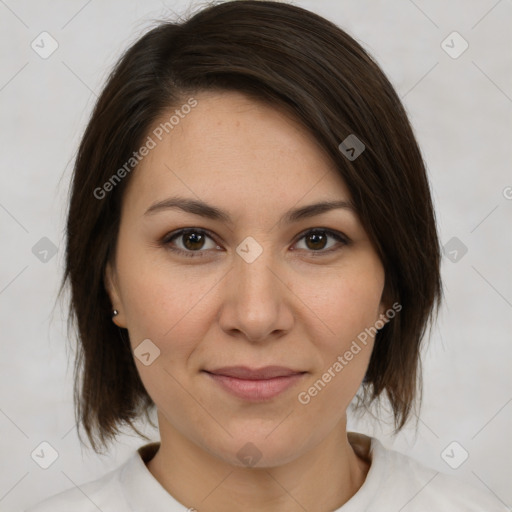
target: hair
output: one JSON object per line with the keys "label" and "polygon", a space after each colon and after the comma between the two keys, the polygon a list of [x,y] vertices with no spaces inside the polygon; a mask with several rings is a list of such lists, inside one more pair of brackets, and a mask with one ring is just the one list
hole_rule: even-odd
{"label": "hair", "polygon": [[[442,292],[440,273],[440,249],[426,168],[403,105],[387,78],[369,54],[351,37],[335,24],[301,7],[275,1],[238,0],[208,5],[181,23],[162,21],[128,48],[112,70],[94,108],[78,149],[72,177],[66,235],[65,269],[59,294],[68,282],[71,290],[68,321],[77,335],[74,382],[75,418],[82,425],[93,448],[97,452],[118,434],[120,425],[127,425],[144,437],[133,423],[155,406],[141,382],[132,354],[127,330],[116,326],[111,319],[112,306],[105,287],[104,274],[107,262],[114,261],[123,193],[133,173],[129,174],[99,200],[93,191],[103,186],[143,143],[151,126],[172,107],[182,105],[189,96],[204,91],[239,91],[254,99],[287,111],[306,128],[328,154],[348,188],[357,213],[382,262],[385,272],[384,295],[401,306],[401,312],[378,331],[362,388],[366,405],[385,396],[391,403],[396,433],[405,425],[421,391],[421,346],[427,326],[438,310]],[[356,159],[349,159],[340,150],[340,143],[353,133],[366,147]]]}

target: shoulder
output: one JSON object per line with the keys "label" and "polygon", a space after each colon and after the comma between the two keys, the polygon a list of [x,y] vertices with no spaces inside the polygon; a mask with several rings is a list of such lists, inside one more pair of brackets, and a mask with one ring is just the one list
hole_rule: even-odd
{"label": "shoulder", "polygon": [[118,468],[105,474],[101,478],[70,488],[50,497],[28,509],[24,512],[68,512],[71,510],[74,512],[96,512],[100,510],[103,512],[111,512],[126,509],[128,508],[123,495],[122,488],[119,477],[126,463]]}
{"label": "shoulder", "polygon": [[[375,495],[375,502],[370,510],[396,510],[397,505],[402,512],[424,512],[428,510],[458,512],[504,512],[509,510],[496,496],[478,486],[469,483],[455,476],[440,472],[424,465],[414,459],[396,451],[385,448],[378,440],[372,438],[372,449],[376,472],[372,477],[379,481],[378,491]],[[389,504],[388,508],[383,508],[382,503]]]}
{"label": "shoulder", "polygon": [[130,510],[137,511],[145,510],[186,511],[186,507],[174,499],[154,477],[148,469],[146,464],[155,454],[159,448],[159,442],[152,442],[139,448],[120,466],[96,480],[80,485],[76,485],[37,504],[24,512],[117,512]]}

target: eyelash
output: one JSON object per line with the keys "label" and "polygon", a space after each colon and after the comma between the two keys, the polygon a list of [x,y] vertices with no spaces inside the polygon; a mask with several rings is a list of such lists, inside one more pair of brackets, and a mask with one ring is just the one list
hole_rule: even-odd
{"label": "eyelash", "polygon": [[[204,235],[213,240],[213,238],[209,232],[203,229],[197,228],[186,228],[168,234],[163,237],[160,242],[166,249],[186,257],[196,258],[204,257],[207,250],[187,251],[174,247],[170,244],[173,240],[190,233],[196,233]],[[299,237],[296,243],[311,234],[325,234],[333,238],[344,245],[349,245],[350,241],[348,238],[340,233],[327,229],[317,228],[313,228],[302,233]],[[341,248],[331,248],[327,250],[307,251],[316,257],[332,253]]]}

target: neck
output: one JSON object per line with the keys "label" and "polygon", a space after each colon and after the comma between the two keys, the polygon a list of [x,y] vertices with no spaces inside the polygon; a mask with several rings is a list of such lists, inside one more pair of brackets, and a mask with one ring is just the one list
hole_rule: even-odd
{"label": "neck", "polygon": [[352,434],[347,435],[345,420],[316,446],[300,456],[280,465],[272,467],[242,467],[233,465],[203,449],[167,425],[165,429],[160,428],[161,442],[158,452],[147,464],[149,471],[172,496],[187,507],[192,507],[202,512],[250,510],[272,512],[276,511],[297,512],[306,510],[331,511],[340,507],[356,493],[364,482],[371,463],[365,453],[369,447],[367,442],[365,448],[355,442]]}

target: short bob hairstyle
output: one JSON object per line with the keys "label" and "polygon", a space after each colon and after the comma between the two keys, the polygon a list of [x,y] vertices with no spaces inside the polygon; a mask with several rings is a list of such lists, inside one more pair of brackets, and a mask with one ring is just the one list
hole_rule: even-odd
{"label": "short bob hairstyle", "polygon": [[[187,98],[202,91],[240,91],[254,99],[287,111],[306,128],[328,154],[348,188],[360,220],[381,259],[385,272],[384,295],[403,307],[398,315],[378,331],[363,386],[360,403],[368,407],[375,399],[387,397],[392,409],[396,433],[404,426],[421,397],[420,346],[427,328],[437,313],[442,294],[440,274],[440,249],[432,200],[424,162],[402,103],[380,67],[354,39],[328,20],[297,6],[275,1],[239,0],[208,4],[182,23],[163,21],[136,41],[118,61],[97,101],[79,147],[73,172],[67,221],[65,267],[59,295],[68,282],[70,287],[68,330],[72,323],[77,337],[74,396],[77,425],[81,423],[94,450],[114,439],[124,423],[141,435],[133,423],[144,413],[148,419],[155,406],[140,380],[126,330],[112,323],[112,307],[105,286],[105,266],[115,255],[123,192],[136,168],[106,194],[97,192],[132,156],[147,137],[150,126],[168,110],[186,103]],[[340,143],[354,134],[366,147],[355,160],[340,151]]]}

